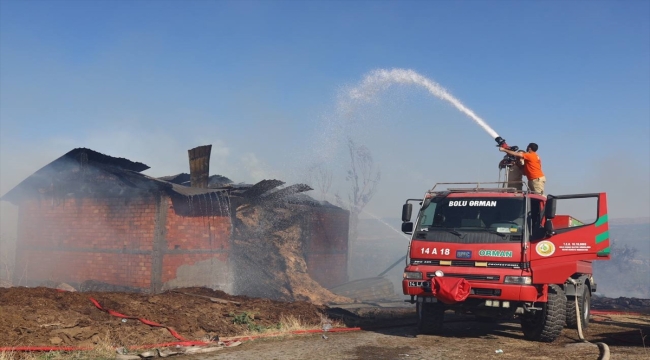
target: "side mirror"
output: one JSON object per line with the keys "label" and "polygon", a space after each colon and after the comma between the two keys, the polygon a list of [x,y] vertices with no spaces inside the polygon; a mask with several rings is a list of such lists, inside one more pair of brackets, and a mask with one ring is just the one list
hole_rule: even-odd
{"label": "side mirror", "polygon": [[546,203],[544,211],[545,211],[545,215],[546,219],[552,219],[555,217],[556,213],[556,199],[551,197],[548,197]]}
{"label": "side mirror", "polygon": [[544,226],[544,229],[547,237],[551,237],[551,236],[555,235],[554,228],[552,221],[553,220],[547,219]]}
{"label": "side mirror", "polygon": [[408,203],[403,205],[402,214],[402,220],[403,222],[407,222],[411,220],[412,212],[412,204]]}
{"label": "side mirror", "polygon": [[411,222],[403,222],[401,226],[402,233],[403,232],[408,234],[412,233],[413,229],[413,223]]}

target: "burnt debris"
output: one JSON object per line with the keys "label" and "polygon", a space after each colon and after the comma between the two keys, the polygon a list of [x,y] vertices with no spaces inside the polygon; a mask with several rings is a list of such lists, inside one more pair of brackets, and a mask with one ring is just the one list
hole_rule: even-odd
{"label": "burnt debris", "polygon": [[160,194],[166,194],[171,198],[178,213],[187,216],[226,216],[224,209],[226,203],[230,209],[230,198],[238,198],[237,204],[285,201],[320,206],[319,202],[306,195],[297,196],[313,188],[305,184],[296,184],[279,189],[285,182],[274,179],[266,179],[254,184],[234,184],[232,180],[222,175],[208,175],[211,144],[189,150],[190,174],[184,173],[156,178],[140,173],[150,167],[142,163],[103,154],[87,148],[76,148],[43,167],[5,194],[0,199],[17,205],[24,199],[33,198],[45,200],[49,199],[115,197],[133,198],[138,197],[148,197]]}

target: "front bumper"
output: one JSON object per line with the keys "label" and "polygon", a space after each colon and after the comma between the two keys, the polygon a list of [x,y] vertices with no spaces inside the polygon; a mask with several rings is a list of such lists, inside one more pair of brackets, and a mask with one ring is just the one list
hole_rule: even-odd
{"label": "front bumper", "polygon": [[[542,286],[479,282],[468,280],[471,286],[469,298],[495,299],[512,301],[535,302],[545,302],[546,300]],[[404,295],[420,296],[433,296],[431,289],[431,279],[417,280],[404,279],[402,282],[402,287]]]}

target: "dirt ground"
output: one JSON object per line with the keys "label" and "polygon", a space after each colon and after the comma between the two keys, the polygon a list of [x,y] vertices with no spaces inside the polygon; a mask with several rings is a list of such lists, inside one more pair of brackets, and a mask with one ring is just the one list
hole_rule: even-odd
{"label": "dirt ground", "polygon": [[[281,302],[260,298],[251,298],[243,296],[231,296],[223,292],[202,288],[186,288],[157,295],[126,293],[96,292],[62,292],[49,288],[34,288],[14,287],[0,289],[0,347],[19,346],[90,346],[104,339],[108,339],[118,346],[139,345],[178,341],[167,329],[148,326],[137,320],[129,319],[125,321],[100,310],[90,301],[89,297],[96,299],[102,307],[127,315],[144,318],[172,328],[188,340],[204,340],[218,336],[233,336],[254,329],[272,328],[278,325],[283,316],[292,316],[306,323],[319,324],[325,307],[303,302]],[[207,296],[241,303],[215,303],[205,298],[181,294],[177,292]],[[239,324],[234,323],[237,316]],[[252,315],[247,318],[244,313]]]}
{"label": "dirt ground", "polygon": [[[578,339],[577,330],[565,329],[560,337],[553,343],[548,344],[524,340],[518,321],[506,321],[494,324],[476,322],[470,317],[455,317],[451,314],[445,326],[449,331],[443,336],[418,335],[415,325],[355,332],[331,333],[324,335],[296,336],[247,342],[236,348],[225,349],[214,355],[183,357],[188,360],[209,360],[278,359],[388,359],[392,360],[493,359],[519,359],[542,360],[576,359],[584,360],[597,359],[599,355],[598,347],[586,344],[574,345]],[[594,316],[585,335],[587,340],[593,342],[601,341],[609,345],[612,360],[621,359],[650,359],[649,338],[645,338],[645,348],[642,336],[650,333],[650,316],[617,316]]]}
{"label": "dirt ground", "polygon": [[[449,329],[444,336],[426,336],[416,334],[414,305],[395,303],[390,307],[349,304],[346,309],[314,305],[306,302],[282,302],[265,299],[231,295],[203,288],[185,288],[157,295],[107,292],[64,292],[49,288],[0,288],[0,347],[27,346],[92,346],[107,341],[114,346],[133,346],[177,341],[167,329],[148,326],[135,319],[122,320],[98,309],[88,298],[94,298],[105,308],[127,315],[143,318],[171,327],[188,340],[204,340],[229,337],[277,327],[284,317],[298,318],[306,325],[321,326],[324,316],[348,327],[361,327],[363,331],[282,337],[247,341],[237,347],[224,349],[213,355],[181,356],[186,359],[202,360],[221,359],[292,359],[316,357],[320,359],[488,359],[494,358],[521,359],[597,359],[598,348],[586,346],[567,346],[578,339],[576,330],[565,329],[561,337],[552,344],[524,341],[518,321],[514,319],[493,323],[478,323],[471,317],[448,313],[445,326]],[[586,333],[587,341],[603,341],[611,347],[612,359],[650,359],[650,313],[649,300],[595,298],[593,308],[637,312],[643,315],[594,315]],[[218,298],[217,302],[196,295]]]}

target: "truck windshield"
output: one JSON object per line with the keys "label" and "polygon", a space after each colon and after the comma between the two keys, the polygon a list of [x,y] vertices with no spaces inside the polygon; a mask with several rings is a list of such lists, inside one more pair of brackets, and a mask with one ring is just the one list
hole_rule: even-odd
{"label": "truck windshield", "polygon": [[[525,205],[523,198],[518,198],[455,197],[451,198],[443,198],[437,201],[432,201],[428,207],[422,211],[417,227],[415,232],[445,232],[462,239],[472,234],[481,234],[481,242],[494,242],[516,240],[520,240],[523,233]],[[440,237],[419,234],[418,238],[434,239]],[[465,242],[474,242],[467,238]],[[453,242],[462,242],[457,239]],[[445,239],[451,236],[444,236]]]}

